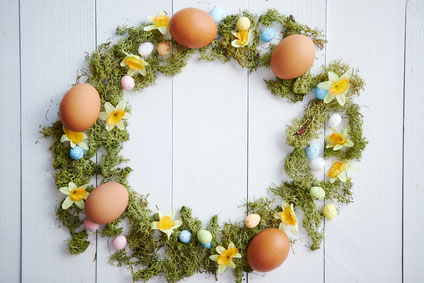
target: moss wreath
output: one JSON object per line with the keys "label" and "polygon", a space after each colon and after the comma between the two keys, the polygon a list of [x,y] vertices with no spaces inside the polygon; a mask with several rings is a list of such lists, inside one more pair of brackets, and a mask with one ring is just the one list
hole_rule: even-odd
{"label": "moss wreath", "polygon": [[[250,240],[261,230],[279,226],[281,221],[274,214],[281,212],[282,207],[275,204],[275,198],[279,197],[304,212],[303,225],[312,240],[311,250],[319,249],[323,236],[322,215],[310,194],[310,187],[318,186],[325,190],[325,200],[346,204],[352,202],[352,184],[350,180],[318,181],[311,172],[305,149],[318,134],[330,114],[334,112],[344,112],[348,120],[349,135],[354,146],[337,151],[332,148],[325,148],[323,157],[331,157],[345,163],[360,159],[367,142],[362,133],[362,116],[359,111],[359,106],[352,101],[353,95],[359,95],[365,83],[358,75],[358,71],[339,61],[326,65],[318,75],[312,75],[309,71],[300,77],[288,80],[278,79],[265,81],[267,88],[274,94],[288,99],[294,103],[300,101],[321,82],[329,81],[329,71],[339,76],[351,70],[350,87],[346,94],[347,100],[343,107],[334,100],[328,104],[316,98],[307,103],[303,118],[295,118],[286,131],[287,144],[293,146],[293,151],[286,157],[285,170],[291,180],[269,188],[273,199],[263,198],[245,202],[246,212],[260,214],[261,221],[255,228],[248,228],[241,223],[226,222],[220,228],[216,214],[205,228],[212,234],[212,246],[210,250],[203,248],[195,237],[186,245],[177,240],[179,232],[186,228],[195,234],[204,227],[202,222],[192,216],[191,209],[183,206],[180,211],[182,224],[169,238],[163,233],[156,237],[150,223],[159,220],[159,215],[148,208],[147,199],[130,188],[127,178],[132,169],[122,165],[128,160],[119,154],[124,144],[129,138],[129,134],[125,128],[121,130],[117,128],[107,131],[104,122],[99,120],[87,131],[89,148],[81,160],[73,160],[69,155],[69,145],[60,141],[64,132],[60,120],[41,131],[44,136],[52,139],[50,150],[53,156],[54,177],[58,189],[72,182],[80,185],[89,183],[92,175],[102,175],[103,183],[113,181],[124,185],[129,191],[129,203],[124,213],[116,220],[96,231],[102,236],[115,237],[123,233],[121,221],[126,218],[129,223],[129,230],[126,236],[130,248],[117,251],[110,258],[111,263],[120,266],[126,266],[131,272],[134,281],[146,281],[155,276],[164,275],[167,281],[176,282],[197,272],[209,273],[217,278],[218,265],[208,257],[217,246],[227,247],[230,242],[234,243],[242,257],[235,259],[236,266],[233,271],[236,282],[241,282],[243,273],[252,271],[247,262],[246,253]],[[260,67],[269,67],[271,54],[275,46],[271,45],[268,52],[261,55],[258,50],[259,38],[259,27],[268,27],[275,23],[281,24],[283,37],[293,34],[303,34],[311,38],[316,46],[322,50],[326,41],[322,31],[297,23],[293,17],[280,14],[277,10],[271,9],[259,17],[247,11],[241,13],[252,22],[253,40],[247,47],[234,48],[231,44],[239,15],[227,15],[218,25],[218,37],[209,45],[198,50],[199,59],[207,61],[218,60],[225,62],[235,59],[241,66],[253,71]],[[83,78],[97,89],[103,106],[106,101],[115,106],[124,97],[120,81],[127,71],[119,65],[126,52],[136,54],[139,44],[149,41],[156,45],[166,40],[158,30],[143,30],[150,23],[143,23],[138,27],[118,27],[116,32],[121,38],[117,44],[105,43],[100,45],[97,50],[87,57],[89,69],[78,76],[77,83]],[[180,73],[195,50],[188,49],[169,38],[173,49],[167,58],[154,53],[146,60],[149,65],[144,76],[134,76],[136,90],[141,90],[155,84],[158,71],[167,77]],[[56,210],[59,225],[67,227],[71,237],[67,241],[69,253],[76,254],[84,252],[89,244],[87,231],[83,227],[83,210],[75,206],[65,210],[59,204]],[[98,164],[92,160],[100,148],[105,149]],[[159,256],[158,251],[165,247],[166,257]],[[90,184],[87,191],[94,189]]]}

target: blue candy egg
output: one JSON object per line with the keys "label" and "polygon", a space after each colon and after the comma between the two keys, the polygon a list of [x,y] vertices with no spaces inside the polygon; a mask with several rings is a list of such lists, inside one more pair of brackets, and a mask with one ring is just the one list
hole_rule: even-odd
{"label": "blue candy egg", "polygon": [[211,242],[210,242],[206,244],[201,243],[201,246],[206,248],[209,249],[211,248]]}
{"label": "blue candy egg", "polygon": [[181,231],[179,235],[179,239],[182,243],[186,244],[190,242],[191,241],[191,237],[192,233],[191,232],[187,230],[182,230],[184,231]]}
{"label": "blue candy egg", "polygon": [[320,146],[319,145],[315,143],[311,143],[306,149],[306,154],[308,159],[311,160],[315,159],[319,157],[320,150]]}
{"label": "blue candy egg", "polygon": [[266,28],[264,29],[263,29],[260,35],[260,39],[265,42],[269,42],[273,40],[275,37],[276,32],[275,31],[273,28]]}
{"label": "blue candy egg", "polygon": [[72,159],[77,160],[81,159],[82,158],[84,154],[84,150],[80,147],[79,146],[75,146],[70,149],[70,155]]}
{"label": "blue candy egg", "polygon": [[317,87],[315,89],[315,94],[316,98],[321,100],[324,99],[328,92],[329,91],[325,89],[321,89]]}
{"label": "blue candy egg", "polygon": [[219,7],[214,7],[210,12],[210,14],[215,21],[217,23],[218,23],[222,20],[223,16],[223,10]]}

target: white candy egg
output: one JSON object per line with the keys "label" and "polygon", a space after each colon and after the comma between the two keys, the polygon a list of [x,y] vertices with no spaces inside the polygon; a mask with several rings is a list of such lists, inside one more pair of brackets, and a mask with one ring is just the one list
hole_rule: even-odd
{"label": "white candy egg", "polygon": [[311,169],[311,170],[315,171],[322,170],[324,168],[325,164],[325,160],[323,158],[319,157],[320,158],[316,158],[310,161],[309,165]]}
{"label": "white candy egg", "polygon": [[149,42],[145,42],[139,45],[138,51],[141,56],[145,57],[149,56],[152,52],[154,48],[154,47],[153,43]]}
{"label": "white candy egg", "polygon": [[331,128],[337,127],[341,122],[342,121],[342,117],[339,114],[335,113],[331,115],[328,121],[328,126]]}

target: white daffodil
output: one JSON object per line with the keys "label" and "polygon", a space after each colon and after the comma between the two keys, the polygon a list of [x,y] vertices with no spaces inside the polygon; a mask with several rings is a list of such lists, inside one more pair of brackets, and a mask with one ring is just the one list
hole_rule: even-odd
{"label": "white daffodil", "polygon": [[122,99],[115,108],[111,103],[107,102],[104,104],[105,112],[101,112],[99,115],[99,119],[103,121],[106,121],[106,131],[110,131],[116,126],[121,130],[125,129],[125,125],[123,120],[125,120],[129,119],[131,115],[126,110],[126,102]]}
{"label": "white daffodil", "polygon": [[336,98],[337,102],[342,106],[344,106],[346,102],[346,98],[345,94],[346,94],[350,87],[350,82],[351,72],[349,71],[346,72],[340,77],[333,72],[328,72],[329,81],[322,82],[318,84],[318,89],[328,90],[328,92],[324,99],[324,103],[329,103]]}
{"label": "white daffodil", "polygon": [[82,132],[76,132],[69,130],[68,130],[63,127],[64,133],[62,136],[60,141],[63,142],[69,141],[71,147],[79,146],[84,149],[87,150],[89,149],[87,144],[86,141],[88,138],[86,134]]}
{"label": "white daffodil", "polygon": [[218,270],[219,274],[220,274],[224,273],[227,267],[228,266],[232,268],[235,268],[236,266],[232,260],[234,258],[240,258],[242,257],[240,253],[238,253],[238,249],[235,246],[233,242],[230,242],[227,249],[221,246],[216,246],[216,252],[219,253],[215,255],[211,255],[209,258],[212,260],[217,262],[218,266]]}
{"label": "white daffodil", "polygon": [[334,183],[338,178],[341,182],[345,182],[348,180],[347,173],[350,172],[354,171],[356,169],[350,164],[352,163],[348,162],[336,161],[336,163],[335,161],[329,170],[328,175],[330,179],[330,183]]}
{"label": "white daffodil", "polygon": [[146,74],[146,66],[150,65],[145,61],[145,60],[138,56],[124,52],[124,54],[127,56],[121,61],[120,66],[123,67],[128,67],[128,70],[127,75],[131,76],[137,73],[141,74],[143,76],[147,75]]}
{"label": "white daffodil", "polygon": [[295,235],[298,231],[298,222],[294,209],[293,204],[289,204],[285,201],[283,200],[281,205],[283,210],[279,213],[275,213],[275,218],[282,220],[278,228],[284,231],[285,231],[287,227],[290,227],[291,232]]}
{"label": "white daffodil", "polygon": [[157,229],[166,234],[167,234],[168,240],[171,235],[172,234],[174,229],[176,229],[182,225],[182,220],[174,220],[175,214],[174,210],[167,214],[163,214],[163,213],[159,211],[158,213],[159,215],[159,221],[152,222],[151,224],[151,228],[153,229]]}
{"label": "white daffodil", "polygon": [[59,191],[68,196],[65,199],[62,204],[62,208],[65,210],[72,206],[75,202],[75,204],[78,208],[83,209],[84,207],[84,201],[88,196],[89,194],[86,189],[88,185],[88,184],[84,185],[80,187],[77,187],[75,183],[71,182],[69,182],[68,187],[61,187]]}
{"label": "white daffodil", "polygon": [[145,27],[144,26],[144,31],[148,31],[157,29],[162,35],[166,34],[168,29],[169,25],[170,18],[165,11],[161,11],[156,17],[148,17],[148,19],[152,24]]}
{"label": "white daffodil", "polygon": [[332,128],[331,129],[333,133],[325,138],[327,138],[327,143],[326,148],[332,148],[336,151],[341,149],[344,147],[352,147],[354,144],[351,140],[347,138],[348,130],[348,129],[343,130],[343,133],[338,132],[336,129]]}

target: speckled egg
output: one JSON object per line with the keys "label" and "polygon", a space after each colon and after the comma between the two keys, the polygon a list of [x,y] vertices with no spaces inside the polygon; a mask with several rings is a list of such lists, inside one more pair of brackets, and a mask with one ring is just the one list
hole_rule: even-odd
{"label": "speckled egg", "polygon": [[327,220],[332,220],[336,217],[337,213],[337,211],[336,207],[332,204],[327,204],[323,207],[322,212],[322,213]]}
{"label": "speckled egg", "polygon": [[325,197],[325,192],[323,188],[317,186],[310,188],[310,194],[313,199],[318,200],[323,200]]}
{"label": "speckled egg", "polygon": [[272,28],[266,28],[264,29],[263,29],[260,35],[260,39],[265,42],[269,42],[273,40],[275,37],[276,33],[274,29]]}
{"label": "speckled egg", "polygon": [[253,228],[256,227],[259,223],[261,218],[260,215],[256,214],[251,214],[247,216],[246,216],[244,220],[245,226],[249,228]]}
{"label": "speckled egg", "polygon": [[192,233],[191,232],[187,230],[182,230],[184,231],[181,231],[179,235],[179,239],[181,242],[186,244],[190,242],[191,241],[191,237]]}
{"label": "speckled egg", "polygon": [[311,143],[306,149],[306,154],[308,159],[311,160],[315,159],[315,158],[319,157],[320,151],[320,146],[316,143]]}
{"label": "speckled egg", "polygon": [[171,49],[170,43],[168,42],[162,42],[158,44],[157,49],[159,55],[164,56],[168,55],[170,53]]}
{"label": "speckled egg", "polygon": [[213,8],[209,13],[212,17],[216,23],[218,23],[222,20],[223,16],[223,11],[221,7],[217,7],[217,6]]}
{"label": "speckled egg", "polygon": [[81,159],[84,155],[84,151],[81,147],[77,146],[70,148],[70,157],[75,160],[77,160]]}
{"label": "speckled egg", "polygon": [[323,158],[319,157],[314,159],[309,162],[309,167],[314,171],[318,171],[323,169],[325,165],[325,160]]}
{"label": "speckled egg", "polygon": [[342,121],[342,117],[339,114],[335,113],[331,115],[328,121],[328,126],[331,128],[337,127]]}
{"label": "speckled egg", "polygon": [[317,99],[322,100],[323,100],[328,93],[328,90],[324,89],[321,89],[317,87],[315,89],[315,95]]}
{"label": "speckled egg", "polygon": [[211,247],[211,242],[210,242],[206,244],[201,243],[201,246],[205,248],[210,249]]}
{"label": "speckled egg", "polygon": [[201,243],[206,244],[210,243],[212,239],[212,235],[209,231],[205,230],[200,230],[199,232],[198,230],[197,237],[198,239]]}
{"label": "speckled egg", "polygon": [[237,22],[237,26],[238,30],[247,30],[249,29],[251,24],[249,19],[248,18],[243,16],[244,17],[240,17]]}
{"label": "speckled egg", "polygon": [[93,222],[87,219],[85,219],[84,222],[84,226],[87,231],[94,231],[98,229],[99,225],[99,224]]}
{"label": "speckled egg", "polygon": [[126,75],[122,77],[120,82],[123,89],[129,90],[133,89],[135,85],[135,81],[134,80],[131,76]]}
{"label": "speckled egg", "polygon": [[119,236],[117,236],[113,241],[113,245],[116,250],[120,250],[125,248],[127,241],[125,236],[121,235]]}
{"label": "speckled egg", "polygon": [[138,49],[138,53],[142,56],[145,57],[149,56],[152,52],[154,48],[154,47],[153,43],[149,42],[145,42],[141,44],[140,44]]}

